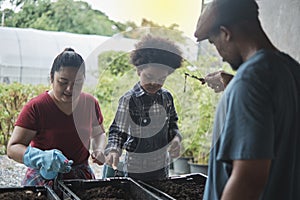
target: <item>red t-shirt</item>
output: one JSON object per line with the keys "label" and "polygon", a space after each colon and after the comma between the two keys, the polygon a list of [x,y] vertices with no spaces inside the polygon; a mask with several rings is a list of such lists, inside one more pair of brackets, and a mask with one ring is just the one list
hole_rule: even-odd
{"label": "red t-shirt", "polygon": [[74,165],[83,163],[83,162],[88,160],[89,155],[90,139],[93,127],[102,124],[103,118],[98,101],[91,95],[82,92],[77,106],[71,115],[67,115],[58,108],[47,92],[46,92],[30,100],[23,108],[15,124],[17,126],[37,131],[36,135],[31,142],[31,146],[44,150],[55,149],[59,149],[69,159],[74,160]]}

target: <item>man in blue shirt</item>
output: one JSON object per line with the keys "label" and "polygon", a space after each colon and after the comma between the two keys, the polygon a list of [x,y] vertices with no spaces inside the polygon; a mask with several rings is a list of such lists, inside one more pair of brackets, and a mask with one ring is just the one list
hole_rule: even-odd
{"label": "man in blue shirt", "polygon": [[[300,65],[293,58],[277,49],[271,42],[262,28],[258,16],[258,6],[255,0],[214,0],[204,11],[198,21],[195,37],[200,41],[208,39],[210,43],[214,44],[224,61],[228,62],[237,73],[226,87],[218,106],[214,123],[212,150],[210,154],[209,172],[205,190],[204,199],[209,200],[246,200],[250,199],[271,200],[291,200],[300,199],[300,192],[299,188],[300,178],[300,129],[299,125],[300,115]],[[211,78],[209,75],[205,80],[212,88],[219,85],[210,82]],[[221,73],[215,73],[214,76],[220,76]]]}

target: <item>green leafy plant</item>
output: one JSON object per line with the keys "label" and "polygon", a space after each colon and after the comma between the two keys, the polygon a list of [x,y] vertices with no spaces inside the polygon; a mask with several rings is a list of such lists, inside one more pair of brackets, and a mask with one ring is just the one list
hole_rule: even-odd
{"label": "green leafy plant", "polygon": [[[198,79],[194,78],[186,77],[185,94],[193,99],[185,102],[188,104],[177,110],[183,109],[189,112],[184,112],[179,116],[183,117],[188,114],[187,120],[181,122],[181,130],[183,130],[183,149],[182,156],[191,156],[194,158],[194,162],[200,164],[208,164],[208,160],[211,148],[212,138],[212,130],[215,111],[220,97],[223,93],[216,93],[210,88],[206,84],[202,85]],[[229,73],[234,74],[234,73],[230,66],[223,62],[213,46],[205,43],[201,43],[201,47],[199,44],[199,52],[198,59],[192,63],[186,61],[185,66],[180,73],[184,74],[188,72],[189,75],[199,78],[204,78],[206,74],[220,70],[223,70]],[[197,104],[196,109],[190,112],[188,108],[192,103]],[[196,120],[194,116],[198,116]]]}
{"label": "green leafy plant", "polygon": [[209,154],[211,141],[213,119],[216,105],[216,100],[219,96],[213,92],[213,91],[205,85],[201,85],[200,80],[190,79],[187,80],[189,87],[186,87],[185,94],[181,94],[189,96],[189,101],[184,102],[181,109],[183,109],[181,112],[186,114],[180,114],[181,117],[184,118],[180,125],[180,129],[182,133],[183,137],[183,151],[182,156],[192,156],[195,162],[203,163],[207,163],[207,159]]}
{"label": "green leafy plant", "polygon": [[44,91],[48,88],[47,86],[37,85],[38,86],[29,85],[25,85],[18,83],[14,83],[10,84],[0,84],[0,111],[1,109],[0,118],[0,142],[3,146],[2,147],[2,153],[6,153],[6,147],[9,139],[14,127],[15,122],[19,113],[26,102],[28,102],[31,98]]}

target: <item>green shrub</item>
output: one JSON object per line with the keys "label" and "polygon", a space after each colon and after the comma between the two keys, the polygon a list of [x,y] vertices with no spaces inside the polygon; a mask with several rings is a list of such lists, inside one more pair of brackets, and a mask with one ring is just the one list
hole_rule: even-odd
{"label": "green shrub", "polygon": [[34,85],[25,85],[18,83],[14,83],[10,84],[0,84],[0,111],[1,109],[0,118],[0,142],[4,147],[4,153],[6,153],[6,147],[9,139],[14,127],[15,122],[19,113],[24,105],[33,97],[41,93],[47,89],[47,87],[42,85],[32,86]]}

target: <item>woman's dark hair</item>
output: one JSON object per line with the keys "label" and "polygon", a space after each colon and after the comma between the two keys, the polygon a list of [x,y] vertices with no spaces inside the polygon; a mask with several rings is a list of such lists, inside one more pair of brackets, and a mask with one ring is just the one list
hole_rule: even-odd
{"label": "woman's dark hair", "polygon": [[55,58],[53,63],[52,66],[50,74],[51,81],[52,81],[54,77],[54,73],[59,71],[61,67],[69,67],[80,68],[85,75],[85,64],[83,58],[71,48],[65,48],[63,52],[62,52]]}
{"label": "woman's dark hair", "polygon": [[181,55],[182,53],[179,47],[173,42],[167,39],[159,37],[155,37],[150,35],[147,35],[141,39],[135,46],[135,50],[132,51],[130,56],[131,60],[131,63],[138,68],[142,68],[147,66],[147,64],[155,63],[164,65],[171,68],[171,71],[173,71],[181,66],[182,61],[182,57]]}

